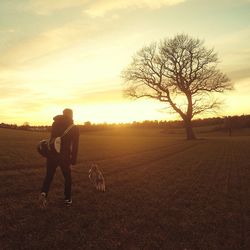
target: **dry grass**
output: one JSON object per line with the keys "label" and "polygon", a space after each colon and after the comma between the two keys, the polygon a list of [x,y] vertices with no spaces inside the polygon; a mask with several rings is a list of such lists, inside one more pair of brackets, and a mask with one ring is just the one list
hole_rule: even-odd
{"label": "dry grass", "polygon": [[[154,130],[119,130],[107,132],[86,133],[81,136],[79,162],[73,169],[73,206],[69,208],[62,207],[60,199],[63,192],[63,179],[59,170],[56,174],[49,198],[49,207],[45,212],[37,208],[37,198],[45,170],[44,161],[35,151],[36,142],[45,136],[45,134],[0,129],[0,158],[0,220],[0,249],[250,249],[250,137],[208,137],[192,142],[185,141],[181,136],[168,135]],[[107,193],[98,193],[89,182],[87,164],[96,160],[104,173],[107,184]]]}

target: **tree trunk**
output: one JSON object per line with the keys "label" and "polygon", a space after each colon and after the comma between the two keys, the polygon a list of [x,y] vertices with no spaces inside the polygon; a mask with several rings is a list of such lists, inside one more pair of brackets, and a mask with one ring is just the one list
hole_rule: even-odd
{"label": "tree trunk", "polygon": [[196,139],[196,137],[193,130],[191,120],[187,119],[188,120],[184,120],[184,123],[186,132],[187,140],[192,140]]}

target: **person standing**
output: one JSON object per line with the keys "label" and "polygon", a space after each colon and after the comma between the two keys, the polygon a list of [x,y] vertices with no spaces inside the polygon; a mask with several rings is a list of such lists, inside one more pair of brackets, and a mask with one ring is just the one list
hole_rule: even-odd
{"label": "person standing", "polygon": [[54,121],[52,125],[51,134],[51,139],[62,136],[65,131],[71,126],[70,130],[62,137],[61,142],[61,149],[60,154],[51,155],[47,157],[46,168],[46,173],[41,190],[40,194],[39,199],[40,206],[44,208],[47,204],[47,200],[49,189],[55,173],[57,167],[59,166],[61,170],[64,177],[64,205],[72,205],[71,188],[72,183],[71,172],[71,165],[75,165],[77,161],[78,148],[79,140],[79,129],[73,122],[73,111],[70,109],[64,109],[62,115],[58,115],[53,118]]}

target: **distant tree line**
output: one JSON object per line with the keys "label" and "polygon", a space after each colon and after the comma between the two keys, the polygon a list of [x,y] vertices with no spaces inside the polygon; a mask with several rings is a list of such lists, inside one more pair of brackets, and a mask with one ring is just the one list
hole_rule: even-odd
{"label": "distant tree line", "polygon": [[[105,123],[101,123],[97,124],[89,122],[90,121],[86,122],[82,125],[78,125],[81,132],[88,131],[92,131],[105,130],[119,127],[130,128],[154,128],[165,129],[184,128],[185,126],[184,122],[179,120],[173,121],[160,121],[156,120],[150,121],[151,120],[146,120],[141,122],[123,123],[115,123],[111,124]],[[217,125],[217,130],[229,130],[229,134],[232,129],[250,128],[250,115],[242,115],[240,116],[235,116],[217,117],[200,119],[196,119],[192,121],[193,128],[194,127],[214,126]],[[0,128],[17,129],[21,130],[36,131],[45,131],[49,132],[52,126],[31,126],[27,121],[22,125],[11,124],[1,123]]]}
{"label": "distant tree line", "polygon": [[0,123],[0,128],[14,129],[19,130],[37,131],[49,131],[51,127],[52,126],[32,126],[28,124],[30,123],[26,122],[23,124],[18,126],[17,124],[10,124],[4,123]]}

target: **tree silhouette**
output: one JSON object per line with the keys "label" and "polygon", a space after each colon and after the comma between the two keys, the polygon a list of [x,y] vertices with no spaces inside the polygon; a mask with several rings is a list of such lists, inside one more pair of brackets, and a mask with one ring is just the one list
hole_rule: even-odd
{"label": "tree silhouette", "polygon": [[122,75],[125,81],[124,91],[125,95],[134,98],[139,98],[146,97],[156,99],[167,104],[173,111],[178,113],[184,122],[186,131],[187,139],[195,139],[195,135],[193,131],[191,122],[193,117],[204,112],[218,108],[221,103],[211,94],[215,92],[219,93],[232,89],[232,84],[227,76],[217,69],[218,59],[217,55],[214,50],[205,48],[203,41],[192,38],[185,34],[175,35],[175,38],[166,39],[159,43],[154,43],[139,50],[133,58],[131,63],[127,68],[123,70]]}

